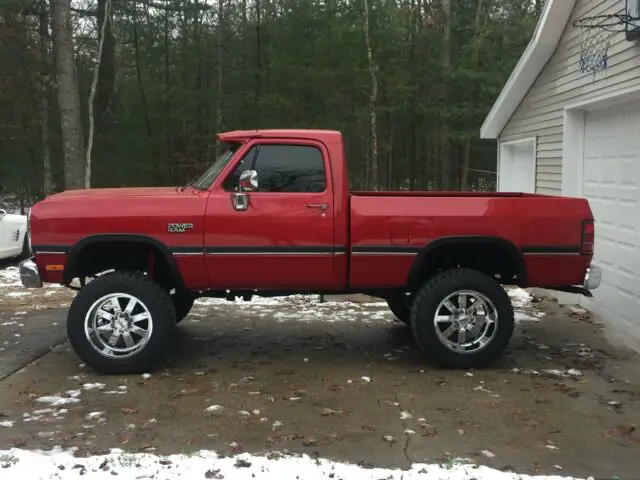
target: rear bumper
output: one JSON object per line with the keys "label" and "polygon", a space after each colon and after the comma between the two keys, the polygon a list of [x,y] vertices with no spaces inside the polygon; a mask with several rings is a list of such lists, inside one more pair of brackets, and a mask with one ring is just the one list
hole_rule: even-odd
{"label": "rear bumper", "polygon": [[20,262],[19,267],[20,278],[24,287],[31,288],[39,288],[43,286],[42,280],[40,274],[37,264],[31,258]]}
{"label": "rear bumper", "polygon": [[590,266],[587,270],[583,283],[583,287],[588,290],[592,290],[597,288],[600,286],[602,278],[602,271],[599,267],[595,266]]}

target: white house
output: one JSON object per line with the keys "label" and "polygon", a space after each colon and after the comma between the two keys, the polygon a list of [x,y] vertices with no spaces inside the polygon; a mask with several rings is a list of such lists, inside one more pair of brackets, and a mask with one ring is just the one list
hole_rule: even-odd
{"label": "white house", "polygon": [[640,18],[640,0],[548,0],[533,36],[481,128],[481,138],[498,140],[498,187],[500,191],[518,191],[588,198],[596,220],[596,248],[594,261],[603,269],[602,284],[591,299],[560,295],[560,302],[577,302],[594,312],[622,337],[633,341],[629,344],[640,351]]}

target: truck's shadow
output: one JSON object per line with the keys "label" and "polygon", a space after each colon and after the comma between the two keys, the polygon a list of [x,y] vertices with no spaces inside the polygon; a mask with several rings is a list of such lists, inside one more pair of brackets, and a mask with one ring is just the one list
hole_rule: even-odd
{"label": "truck's shadow", "polygon": [[[436,368],[433,364],[429,363],[414,341],[409,328],[399,323],[379,322],[346,322],[324,323],[320,320],[313,322],[278,322],[266,319],[257,321],[238,319],[203,319],[195,324],[189,316],[178,327],[165,368],[183,371],[213,367],[219,369],[239,366],[251,370],[262,365],[278,365],[282,368],[294,365],[313,365],[328,369],[343,366],[357,367],[361,369],[376,367],[390,368],[394,365],[412,371]],[[504,369],[509,365],[508,359],[503,358],[486,368],[493,369]]]}

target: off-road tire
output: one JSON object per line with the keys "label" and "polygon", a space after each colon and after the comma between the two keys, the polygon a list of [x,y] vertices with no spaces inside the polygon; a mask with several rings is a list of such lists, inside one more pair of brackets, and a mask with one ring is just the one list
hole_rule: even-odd
{"label": "off-road tire", "polygon": [[[435,275],[426,282],[418,292],[412,306],[410,324],[414,338],[429,360],[441,367],[455,369],[482,368],[502,355],[512,337],[514,328],[514,311],[509,297],[505,290],[494,278],[478,271],[461,268],[444,271]],[[443,299],[453,292],[464,289],[479,292],[486,296],[495,306],[498,316],[495,335],[486,347],[480,351],[468,354],[456,353],[446,347],[437,337],[434,319],[438,306]]]}
{"label": "off-road tire", "polygon": [[406,325],[410,325],[411,311],[412,298],[406,295],[402,292],[398,293],[395,293],[386,297],[386,301],[389,308],[394,315],[398,320]]}
{"label": "off-road tire", "polygon": [[[153,369],[167,352],[167,346],[175,329],[176,321],[175,312],[169,293],[143,273],[123,272],[117,271],[98,277],[87,284],[78,292],[69,309],[67,320],[67,334],[73,349],[84,362],[98,373],[111,374],[126,374],[147,372]],[[84,325],[85,317],[94,303],[103,296],[116,292],[132,295],[144,303],[150,313],[153,323],[152,333],[145,347],[134,355],[126,358],[109,358],[97,352],[85,335]]]}
{"label": "off-road tire", "polygon": [[176,318],[176,324],[179,323],[188,315],[192,308],[196,298],[191,292],[187,291],[178,291],[171,296],[171,300],[173,304],[175,310]]}

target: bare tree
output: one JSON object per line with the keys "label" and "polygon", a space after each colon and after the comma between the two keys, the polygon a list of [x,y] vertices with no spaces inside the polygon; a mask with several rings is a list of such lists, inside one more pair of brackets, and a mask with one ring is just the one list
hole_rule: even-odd
{"label": "bare tree", "polygon": [[40,0],[39,23],[40,44],[41,62],[41,84],[40,113],[42,152],[43,180],[43,192],[45,196],[52,194],[55,188],[53,181],[50,158],[49,124],[50,98],[50,56],[49,14],[47,2],[44,0]]}
{"label": "bare tree", "polygon": [[367,54],[371,79],[371,92],[369,101],[370,119],[371,134],[372,138],[371,168],[369,181],[374,190],[378,190],[378,143],[376,123],[376,107],[378,90],[377,77],[377,66],[373,56],[370,37],[369,26],[369,9],[368,0],[364,0],[365,39],[367,50]]}
{"label": "bare tree", "polygon": [[109,21],[111,0],[105,0],[103,20],[98,36],[98,44],[97,61],[94,70],[94,74],[88,101],[89,133],[86,153],[85,176],[84,182],[85,188],[90,188],[91,171],[92,157],[91,159],[93,145],[95,121],[94,116],[94,103],[98,82],[105,37],[105,32],[106,26]]}
{"label": "bare tree", "polygon": [[[443,70],[442,95],[443,105],[448,105],[449,101],[449,84],[451,72],[451,0],[442,0],[442,5],[444,18],[443,55]],[[451,160],[450,127],[448,117],[447,119],[448,111],[445,107],[443,111],[440,160],[441,173],[440,177],[442,189],[447,190],[450,188],[451,167]]]}
{"label": "bare tree", "polygon": [[80,99],[77,74],[74,63],[74,53],[70,7],[70,0],[52,0],[53,12],[52,20],[53,30],[53,42],[55,50],[58,103],[59,107],[61,128],[65,178],[65,189],[71,189],[84,188],[84,140],[82,128]]}

